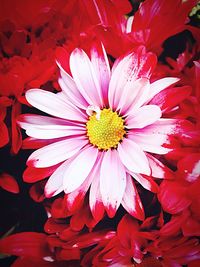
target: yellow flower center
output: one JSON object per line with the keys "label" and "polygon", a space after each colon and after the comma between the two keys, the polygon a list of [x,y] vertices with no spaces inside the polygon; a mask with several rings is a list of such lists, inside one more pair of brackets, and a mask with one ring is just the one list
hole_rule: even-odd
{"label": "yellow flower center", "polygon": [[98,147],[98,149],[108,150],[108,149],[112,148],[116,148],[119,143],[123,138],[126,133],[124,124],[124,120],[115,112],[114,112],[109,109],[104,109],[100,111],[100,115],[95,112],[90,116],[88,122],[86,123],[87,135],[91,144]]}

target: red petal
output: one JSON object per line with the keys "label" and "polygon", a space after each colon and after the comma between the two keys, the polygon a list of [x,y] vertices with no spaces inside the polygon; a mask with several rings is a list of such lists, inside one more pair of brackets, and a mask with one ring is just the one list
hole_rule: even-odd
{"label": "red petal", "polygon": [[137,189],[132,178],[128,174],[127,178],[127,182],[124,194],[122,201],[122,204],[123,206],[129,214],[135,217],[140,220],[144,220],[145,214],[144,216],[144,211],[140,197],[137,191]]}
{"label": "red petal", "polygon": [[13,153],[16,155],[21,147],[22,143],[22,138],[20,129],[18,125],[17,124],[17,118],[18,116],[21,112],[21,104],[19,102],[15,102],[12,108],[11,120],[12,128],[12,148],[11,148]]}
{"label": "red petal", "polygon": [[193,182],[197,180],[200,176],[200,153],[194,153],[189,155],[188,155],[179,161],[177,165],[178,171],[179,176],[189,182]]}
{"label": "red petal", "polygon": [[45,198],[44,191],[44,187],[46,183],[46,181],[41,181],[43,182],[39,182],[33,185],[30,189],[29,193],[32,199],[36,202],[42,202]]}
{"label": "red petal", "polygon": [[151,174],[153,177],[160,178],[172,179],[174,176],[173,172],[166,166],[160,161],[156,158],[148,153],[146,153],[147,157],[148,158],[151,169]]}
{"label": "red petal", "polygon": [[31,183],[39,181],[44,179],[50,176],[60,165],[60,163],[51,167],[43,168],[41,168],[27,167],[23,174],[23,180],[28,183]]}
{"label": "red petal", "polygon": [[8,129],[7,128],[5,123],[4,122],[0,122],[0,130],[1,134],[0,143],[0,147],[2,147],[6,145],[9,141]]}
{"label": "red petal", "polygon": [[172,108],[176,106],[190,95],[191,91],[192,88],[189,86],[183,86],[181,87],[167,88],[155,96],[150,102],[150,104],[158,105],[161,109],[163,113],[166,112],[170,111]]}
{"label": "red petal", "polygon": [[175,214],[180,212],[185,209],[191,204],[191,200],[187,197],[187,187],[183,186],[183,185],[173,181],[163,181],[161,185],[160,186],[160,190],[158,194],[158,198],[164,210],[172,214]]}
{"label": "red petal", "polygon": [[19,193],[19,187],[14,177],[6,173],[4,173],[0,175],[0,187],[4,188],[3,189],[8,191],[12,193]]}
{"label": "red petal", "polygon": [[22,233],[14,234],[0,240],[0,251],[5,254],[12,255],[14,255],[24,257],[43,259],[43,257],[50,256],[51,256],[51,254],[48,248],[46,240],[46,235],[41,233],[31,232],[24,232]]}

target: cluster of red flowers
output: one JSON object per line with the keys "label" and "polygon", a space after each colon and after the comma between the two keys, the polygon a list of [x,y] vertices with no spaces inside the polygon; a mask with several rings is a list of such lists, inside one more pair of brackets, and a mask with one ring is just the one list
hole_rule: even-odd
{"label": "cluster of red flowers", "polygon": [[[8,153],[17,159],[24,149],[42,149],[56,141],[64,141],[64,135],[46,137],[42,137],[45,124],[41,117],[41,125],[37,124],[34,115],[21,115],[25,112],[33,113],[34,99],[28,101],[31,97],[31,93],[25,97],[27,91],[32,88],[40,88],[48,93],[50,102],[50,92],[59,94],[69,90],[72,98],[81,97],[77,94],[72,92],[78,82],[83,83],[82,78],[86,79],[85,84],[92,84],[85,72],[79,81],[73,66],[73,59],[77,72],[85,66],[80,66],[76,56],[86,61],[81,49],[89,56],[99,75],[101,87],[105,86],[104,76],[108,75],[106,64],[112,67],[112,74],[116,73],[123,76],[124,69],[128,74],[125,79],[132,81],[132,73],[145,84],[144,77],[150,81],[152,90],[148,102],[149,106],[158,106],[162,114],[163,123],[160,122],[161,132],[158,139],[159,124],[153,125],[154,121],[138,128],[149,127],[150,136],[147,130],[141,140],[139,129],[136,140],[145,152],[151,170],[151,174],[133,170],[128,166],[135,163],[124,160],[126,180],[120,201],[113,207],[110,199],[105,199],[99,189],[98,179],[83,179],[79,186],[70,191],[54,181],[61,177],[61,170],[64,159],[73,163],[70,156],[60,160],[52,159],[52,164],[42,164],[41,155],[32,154],[27,163],[28,167],[23,166],[23,183],[34,183],[29,190],[30,197],[44,208],[47,217],[43,233],[29,229],[23,232],[17,228],[3,236],[0,242],[0,251],[4,257],[17,256],[12,262],[13,267],[35,266],[46,267],[78,266],[109,267],[132,266],[179,267],[183,266],[194,267],[200,266],[200,171],[200,40],[198,5],[196,0],[151,0],[139,1],[117,0],[51,0],[23,1],[1,0],[0,23],[0,147],[4,154]],[[0,170],[0,185],[3,189],[13,193],[20,193],[18,182],[23,189],[22,179],[17,181],[9,172],[9,168]],[[98,165],[105,161],[105,155],[103,160],[96,160],[96,169],[92,166],[85,177],[89,176],[92,167],[94,177],[98,175]],[[117,82],[125,86],[119,89],[125,90],[126,85],[123,79],[111,83],[117,87]],[[23,140],[20,126],[25,129],[29,137]],[[57,121],[64,125],[61,119],[66,118],[61,116]],[[107,179],[112,175],[112,164]],[[110,187],[111,183],[104,183],[105,188]],[[87,99],[81,102],[81,110]],[[99,152],[99,158],[107,152]],[[136,160],[141,166],[147,164]],[[55,114],[47,112],[56,117],[60,117]],[[122,96],[128,102],[128,97]],[[107,104],[110,100],[108,93]],[[147,120],[141,117],[141,121]],[[169,135],[169,123],[171,131]],[[60,74],[57,65],[61,70]]]}

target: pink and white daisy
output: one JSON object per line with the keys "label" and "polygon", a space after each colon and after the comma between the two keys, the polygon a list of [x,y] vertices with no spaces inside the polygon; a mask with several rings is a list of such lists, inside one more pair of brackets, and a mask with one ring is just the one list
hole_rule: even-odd
{"label": "pink and white daisy", "polygon": [[45,189],[46,197],[54,196],[63,191],[69,195],[68,204],[71,205],[77,197],[84,197],[90,186],[89,197],[89,205],[94,218],[102,218],[105,209],[110,217],[114,216],[120,204],[132,215],[140,219],[144,219],[144,211],[134,183],[134,178],[145,188],[154,192],[157,190],[157,185],[149,176],[164,178],[165,172],[165,166],[150,153],[162,155],[168,153],[172,147],[170,135],[176,133],[180,123],[179,120],[161,118],[162,114],[161,109],[156,105],[149,104],[152,98],[164,89],[177,82],[178,78],[164,78],[151,83],[149,79],[156,64],[156,55],[146,52],[143,46],[136,51],[131,53],[115,62],[111,71],[104,48],[92,47],[91,52],[91,60],[83,50],[77,48],[71,53],[70,60],[71,76],[59,64],[61,75],[59,81],[62,91],[56,94],[35,88],[26,92],[26,99],[31,105],[53,117],[28,114],[22,115],[19,119],[20,126],[26,130],[27,135],[34,138],[50,140],[49,144],[33,152],[28,159],[27,164],[30,168],[47,168],[58,165],[48,180]]}

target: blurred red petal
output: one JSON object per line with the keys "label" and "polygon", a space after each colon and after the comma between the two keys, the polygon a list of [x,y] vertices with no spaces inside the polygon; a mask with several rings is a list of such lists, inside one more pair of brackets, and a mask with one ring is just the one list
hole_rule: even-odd
{"label": "blurred red petal", "polygon": [[51,253],[47,245],[46,239],[46,235],[41,233],[31,232],[22,232],[24,233],[20,233],[14,234],[0,240],[0,251],[5,254],[18,256],[31,258],[36,259],[43,259],[44,257],[51,256]]}
{"label": "blurred red petal", "polygon": [[0,176],[0,187],[7,191],[8,191],[12,193],[19,193],[19,187],[14,177],[6,173],[2,173]]}
{"label": "blurred red petal", "polygon": [[187,195],[187,187],[186,187],[179,183],[172,181],[163,181],[161,185],[160,186],[160,190],[158,194],[158,198],[161,204],[163,209],[167,212],[172,213],[170,214],[175,214],[180,212],[187,208],[191,203],[191,201]]}

